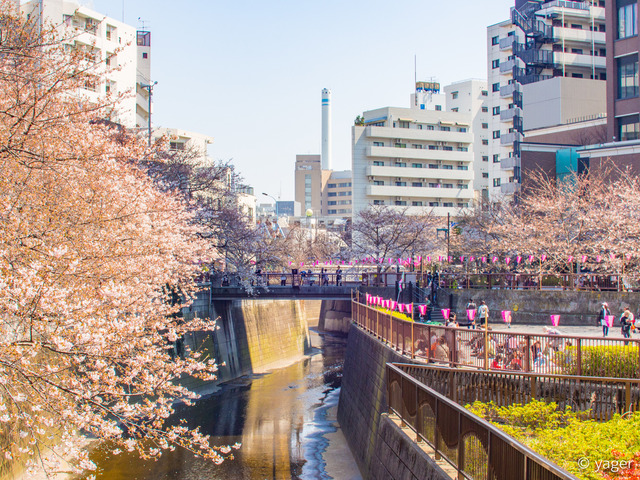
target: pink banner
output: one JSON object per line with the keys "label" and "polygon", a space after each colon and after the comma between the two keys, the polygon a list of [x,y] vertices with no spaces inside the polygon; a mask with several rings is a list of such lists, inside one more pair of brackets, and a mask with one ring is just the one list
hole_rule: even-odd
{"label": "pink banner", "polygon": [[427,309],[427,305],[420,305],[418,306],[420,315],[426,315]]}
{"label": "pink banner", "polygon": [[427,256],[427,262],[430,263],[431,261],[431,257],[429,256]]}
{"label": "pink banner", "polygon": [[366,303],[369,304],[370,300],[370,294],[367,293],[366,296]]}
{"label": "pink banner", "polygon": [[521,256],[517,256],[516,259],[516,263],[519,264],[521,262],[522,258]]}
{"label": "pink banner", "polygon": [[469,260],[470,262],[474,262],[475,261],[475,257],[473,256],[471,256]]}
{"label": "pink banner", "polygon": [[447,321],[449,316],[450,310],[451,309],[441,309],[441,312],[446,322],[446,319]]}
{"label": "pink banner", "polygon": [[581,262],[584,263],[586,262],[587,258],[587,256],[586,255],[582,255],[581,258]]}
{"label": "pink banner", "polygon": [[611,261],[615,260],[616,256],[615,254],[610,254],[609,257],[610,255],[610,259]]}
{"label": "pink banner", "polygon": [[631,258],[631,254],[626,254],[625,257],[628,262]]}
{"label": "pink banner", "polygon": [[614,320],[615,316],[613,315],[606,315],[605,318],[606,323],[608,327],[612,327],[613,325]]}
{"label": "pink banner", "polygon": [[452,261],[452,256],[448,256],[448,262],[451,263]]}
{"label": "pink banner", "polygon": [[569,257],[568,255],[568,259],[567,262],[570,263],[573,261],[574,257],[570,255]]}
{"label": "pink banner", "polygon": [[397,305],[397,302],[396,301],[392,301],[391,300],[390,305],[391,310],[395,310]]}
{"label": "pink banner", "polygon": [[487,257],[483,256],[482,259],[482,263],[486,263]]}
{"label": "pink banner", "polygon": [[555,327],[557,327],[559,323],[560,317],[560,315],[550,315],[552,324]]}
{"label": "pink banner", "polygon": [[442,260],[442,256],[438,256],[438,261],[441,262]]}
{"label": "pink banner", "polygon": [[542,262],[546,261],[547,257],[546,255],[541,255],[541,262]]}
{"label": "pink banner", "polygon": [[476,310],[474,309],[468,309],[467,312],[467,316],[470,321],[473,321],[475,317],[476,313]]}
{"label": "pink banner", "polygon": [[464,256],[460,256],[460,260],[463,264],[464,260]]}
{"label": "pink banner", "polygon": [[506,258],[505,259],[505,263],[508,265],[510,263],[511,259],[512,258],[508,257]]}
{"label": "pink banner", "polygon": [[529,255],[529,262],[532,263],[533,263],[534,256],[533,255]]}
{"label": "pink banner", "polygon": [[492,259],[492,263],[496,263],[498,261],[498,257],[497,256],[493,256]]}
{"label": "pink banner", "polygon": [[504,322],[506,323],[510,323],[511,321],[511,311],[502,311],[502,317]]}
{"label": "pink banner", "polygon": [[405,305],[401,303],[398,306],[398,308],[400,313],[404,313],[404,309]]}
{"label": "pink banner", "polygon": [[406,304],[405,307],[406,305],[407,312],[411,315],[413,312],[413,304]]}
{"label": "pink banner", "polygon": [[596,258],[596,262],[601,262],[602,258],[601,255],[598,255]]}

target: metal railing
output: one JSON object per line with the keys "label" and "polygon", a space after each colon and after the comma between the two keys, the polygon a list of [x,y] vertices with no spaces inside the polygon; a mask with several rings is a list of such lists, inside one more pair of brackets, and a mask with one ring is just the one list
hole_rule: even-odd
{"label": "metal railing", "polygon": [[397,415],[405,425],[415,432],[417,441],[424,441],[432,447],[437,458],[442,458],[456,470],[460,479],[485,479],[560,480],[577,479],[575,477],[482,419],[417,380],[394,365],[387,364],[387,388],[389,412]]}
{"label": "metal railing", "polygon": [[395,366],[451,400],[463,406],[479,401],[484,403],[493,402],[499,407],[528,403],[533,400],[556,403],[559,410],[564,411],[567,406],[574,411],[599,421],[609,420],[616,414],[622,414],[640,410],[640,380],[599,377],[563,376],[534,373],[463,369],[431,365],[395,364]]}
{"label": "metal railing", "polygon": [[536,273],[441,273],[440,278],[440,286],[447,288],[487,289],[524,290],[551,290],[594,291],[623,291],[628,289],[623,280],[623,276],[618,274],[608,275],[586,274],[558,274]]}
{"label": "metal railing", "polygon": [[411,359],[448,366],[469,367],[486,370],[531,372],[536,374],[549,375],[627,378],[635,379],[640,378],[640,339],[618,339],[564,335],[520,333],[514,331],[498,332],[487,329],[476,329],[448,327],[404,320],[361,302],[359,293],[355,292],[352,302],[352,319],[359,326],[372,334],[395,350]]}

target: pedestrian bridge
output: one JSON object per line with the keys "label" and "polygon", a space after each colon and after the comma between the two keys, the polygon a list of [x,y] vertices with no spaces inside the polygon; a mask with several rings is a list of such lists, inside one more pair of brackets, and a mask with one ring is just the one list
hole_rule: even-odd
{"label": "pedestrian bridge", "polygon": [[357,285],[345,284],[341,286],[331,285],[320,286],[322,285],[287,285],[285,286],[273,285],[266,286],[262,285],[254,285],[248,289],[238,286],[210,286],[211,296],[212,300],[255,299],[303,299],[336,300],[343,299],[350,300],[352,289],[357,288]]}

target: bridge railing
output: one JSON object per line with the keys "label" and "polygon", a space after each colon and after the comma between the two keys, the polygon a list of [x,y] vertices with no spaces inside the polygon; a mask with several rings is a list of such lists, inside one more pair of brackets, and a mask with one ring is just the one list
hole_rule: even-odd
{"label": "bridge railing", "polygon": [[528,290],[559,290],[582,291],[622,291],[632,289],[632,285],[626,285],[622,275],[616,274],[611,275],[581,274],[494,273],[461,273],[440,273],[440,286],[446,288],[483,289]]}
{"label": "bridge railing", "polygon": [[401,319],[361,302],[359,293],[355,292],[352,301],[352,318],[355,323],[395,350],[410,358],[450,366],[464,366],[490,370],[531,372],[538,374],[588,376],[623,378],[640,378],[640,340],[603,338],[568,335],[556,335],[468,329],[425,324]]}
{"label": "bridge railing", "polygon": [[462,406],[478,401],[486,403],[493,402],[499,407],[527,403],[534,400],[556,403],[561,411],[570,406],[573,411],[588,414],[590,418],[600,421],[610,420],[615,414],[622,414],[640,409],[640,380],[636,379],[553,375],[523,372],[464,369],[432,365],[394,364],[399,369]]}
{"label": "bridge railing", "polygon": [[[251,275],[248,281],[255,286],[265,286],[269,287],[276,286],[334,286],[338,285],[347,286],[371,286],[392,287],[402,279],[402,273],[394,272],[386,272],[382,273],[366,271],[346,272],[338,274],[334,271],[322,273],[318,271],[294,273],[263,272]],[[220,274],[209,276],[205,280],[215,287],[235,287],[240,286],[240,279],[232,273],[224,275]]]}
{"label": "bridge railing", "polygon": [[417,441],[424,441],[432,447],[437,458],[443,458],[458,472],[457,479],[488,479],[493,478],[504,479],[561,480],[575,479],[577,478],[549,461],[529,448],[510,437],[500,430],[434,390],[394,365],[387,364],[387,381],[389,412],[398,415],[404,424],[408,426],[415,432]]}

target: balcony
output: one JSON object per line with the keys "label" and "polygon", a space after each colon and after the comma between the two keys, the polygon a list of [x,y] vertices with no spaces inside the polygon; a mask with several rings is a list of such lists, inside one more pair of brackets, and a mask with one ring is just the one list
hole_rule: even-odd
{"label": "balcony", "polygon": [[388,185],[367,185],[365,191],[366,196],[387,197],[424,198],[442,199],[442,201],[454,200],[458,199],[463,200],[470,200],[474,198],[474,191],[471,187],[467,189],[453,188],[414,187],[407,186],[403,187]]}
{"label": "balcony", "polygon": [[520,191],[521,187],[522,186],[518,183],[513,182],[509,182],[507,183],[501,184],[501,193],[506,195],[510,194],[513,194]]}
{"label": "balcony", "polygon": [[511,120],[516,116],[517,116],[521,115],[522,111],[521,109],[517,107],[513,107],[506,110],[502,110],[500,113],[500,117],[501,121],[507,121]]}
{"label": "balcony", "polygon": [[508,157],[501,159],[501,170],[511,170],[515,167],[520,165],[520,159],[517,157]]}
{"label": "balcony", "polygon": [[500,87],[500,97],[508,97],[513,95],[513,94],[517,89],[518,88],[516,84],[514,83],[515,84],[511,84]]}
{"label": "balcony", "polygon": [[[387,177],[408,179],[421,179],[427,183],[432,182],[436,179],[449,180],[461,180],[466,182],[473,180],[473,170],[468,170],[446,169],[440,168],[436,169],[428,168],[418,168],[387,166],[367,166],[365,173],[368,176],[383,178]],[[420,187],[411,187],[414,188],[422,188]]]}
{"label": "balcony", "polygon": [[508,36],[499,40],[499,48],[501,51],[511,49],[513,48],[513,44],[516,40],[516,36]]}
{"label": "balcony", "polygon": [[581,29],[576,29],[559,27],[555,27],[555,33],[559,40],[563,39],[567,41],[588,43],[589,51],[592,42],[604,48],[606,41],[606,36],[605,32],[593,32],[587,29],[579,30]]}
{"label": "balcony", "polygon": [[512,132],[504,134],[500,137],[500,141],[501,145],[507,145],[512,144],[517,141],[522,141],[522,134],[521,134],[517,132]]}
{"label": "balcony", "polygon": [[516,65],[517,65],[517,61],[516,59],[512,59],[500,64],[500,72],[502,73],[511,72]]}
{"label": "balcony", "polygon": [[368,157],[375,158],[393,159],[397,158],[408,163],[412,161],[422,161],[437,160],[452,161],[471,162],[473,159],[473,153],[468,151],[466,152],[442,150],[441,146],[439,150],[430,150],[427,148],[422,149],[389,147],[367,146],[365,152]]}
{"label": "balcony", "polygon": [[575,67],[582,67],[591,68],[593,65],[595,68],[606,69],[606,57],[593,56],[588,54],[579,54],[571,53],[555,52],[555,57],[557,68],[561,68],[561,64],[569,65]]}
{"label": "balcony", "polygon": [[[464,143],[471,144],[474,140],[473,134],[469,130],[470,121],[462,125],[456,125],[455,122],[450,122],[452,131],[431,130],[412,128],[397,128],[368,126],[365,130],[365,135],[370,138],[391,139],[393,140],[398,139],[409,142],[413,140],[420,141],[439,141],[455,143]],[[459,132],[454,130],[459,127],[467,128],[467,132]],[[462,114],[456,114],[461,116],[458,121],[464,120]],[[438,121],[436,116],[433,123]]]}

